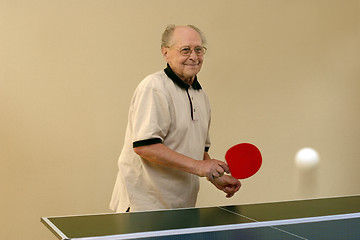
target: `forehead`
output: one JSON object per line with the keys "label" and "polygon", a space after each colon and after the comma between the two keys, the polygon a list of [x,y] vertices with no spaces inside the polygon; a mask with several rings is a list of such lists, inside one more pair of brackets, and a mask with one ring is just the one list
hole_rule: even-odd
{"label": "forehead", "polygon": [[175,29],[172,36],[172,40],[175,46],[176,45],[183,46],[187,45],[191,46],[192,45],[202,45],[202,40],[200,34],[195,30],[189,27],[185,26],[183,27],[179,27],[175,28]]}

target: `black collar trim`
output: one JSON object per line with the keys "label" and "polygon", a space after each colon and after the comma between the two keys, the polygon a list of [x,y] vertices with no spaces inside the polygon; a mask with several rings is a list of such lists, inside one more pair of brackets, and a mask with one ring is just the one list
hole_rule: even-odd
{"label": "black collar trim", "polygon": [[[176,84],[181,88],[185,89],[187,90],[190,86],[180,79],[173,71],[169,65],[170,64],[167,64],[167,68],[164,69],[164,71],[169,78]],[[193,89],[197,90],[201,90],[202,88],[200,84],[197,80],[197,76],[195,76],[195,78],[191,86],[192,86]]]}

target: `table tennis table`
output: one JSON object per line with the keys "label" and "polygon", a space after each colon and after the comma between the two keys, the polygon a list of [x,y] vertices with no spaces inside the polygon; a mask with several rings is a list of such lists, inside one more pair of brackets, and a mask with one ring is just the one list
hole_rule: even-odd
{"label": "table tennis table", "polygon": [[55,235],[58,239],[101,240],[119,239],[160,240],[170,239],[175,240],[204,240],[218,239],[223,240],[229,239],[262,240],[291,240],[306,239],[325,240],[338,239],[345,240],[360,239],[360,195],[337,197],[288,201],[227,206],[209,207],[154,211],[121,213],[111,213],[73,216],[45,217],[41,218],[41,222],[45,224]]}

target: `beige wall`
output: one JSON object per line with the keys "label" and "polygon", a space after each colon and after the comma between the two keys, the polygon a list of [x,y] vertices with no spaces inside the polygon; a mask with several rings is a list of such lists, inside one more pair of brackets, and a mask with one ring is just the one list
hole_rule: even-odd
{"label": "beige wall", "polygon": [[[236,204],[313,197],[359,194],[360,143],[360,53],[360,4],[358,0],[277,0],[211,1],[67,0],[0,0],[0,185],[1,235],[3,239],[56,239],[40,222],[40,216],[63,215],[108,212],[108,205],[117,171],[116,162],[122,146],[129,102],[134,89],[140,80],[148,74],[164,68],[165,64],[160,53],[160,36],[167,23],[196,24],[206,33],[209,44],[204,66],[199,76],[202,84],[210,96],[213,110],[211,156],[222,159],[227,148],[238,142],[253,142],[261,148],[264,160],[261,171],[254,177],[243,181],[243,187],[237,196],[229,200],[206,181],[202,181],[198,206]],[[315,179],[306,190],[300,187],[304,180],[294,165],[294,156],[297,150],[306,146],[315,147],[322,158]]]}

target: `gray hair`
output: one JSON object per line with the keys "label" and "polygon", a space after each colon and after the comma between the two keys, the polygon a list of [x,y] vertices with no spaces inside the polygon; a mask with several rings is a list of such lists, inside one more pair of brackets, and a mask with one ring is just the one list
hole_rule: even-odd
{"label": "gray hair", "polygon": [[[171,25],[168,25],[162,35],[161,42],[161,47],[168,47],[172,45],[171,40],[172,42],[172,35],[174,31],[177,26],[173,24],[169,24]],[[187,27],[189,27],[193,29],[197,32],[198,32],[201,38],[203,46],[204,45],[206,44],[206,39],[204,35],[200,29],[193,25],[187,25]]]}

